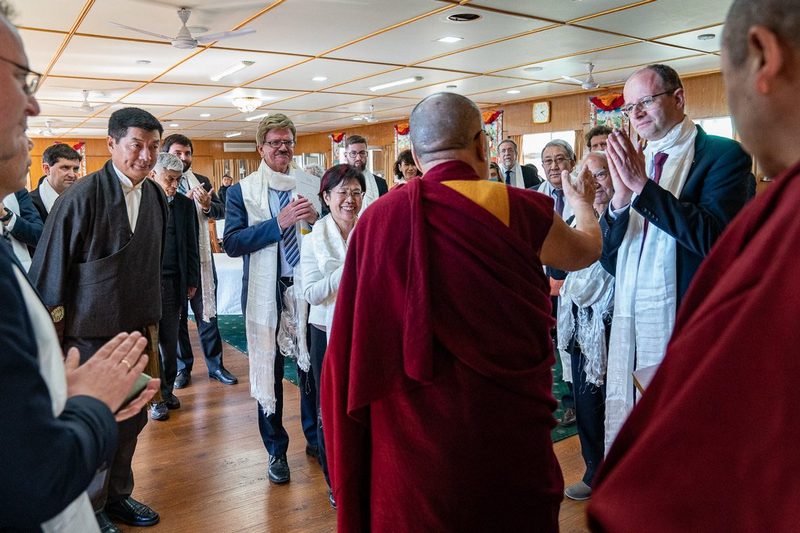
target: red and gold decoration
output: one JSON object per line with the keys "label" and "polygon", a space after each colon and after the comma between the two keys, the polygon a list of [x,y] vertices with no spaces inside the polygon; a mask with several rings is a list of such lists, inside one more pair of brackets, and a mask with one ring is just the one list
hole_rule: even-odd
{"label": "red and gold decoration", "polygon": [[589,98],[591,106],[590,120],[593,126],[600,125],[605,125],[612,128],[619,128],[621,129],[627,125],[627,119],[621,111],[624,101],[623,95],[619,93],[610,93]]}
{"label": "red and gold decoration", "polygon": [[344,148],[345,136],[345,132],[334,132],[329,135],[329,137],[331,140],[331,150],[332,156],[331,161],[335,164],[340,163],[340,153]]}
{"label": "red and gold decoration", "polygon": [[410,135],[410,129],[408,121],[403,123],[394,124],[395,150],[395,158],[404,150],[411,148]]}
{"label": "red and gold decoration", "polygon": [[503,130],[502,125],[504,112],[501,110],[495,110],[493,111],[486,111],[482,113],[482,117],[484,125],[484,130],[489,138],[490,148],[490,158],[496,161],[498,144],[502,138]]}

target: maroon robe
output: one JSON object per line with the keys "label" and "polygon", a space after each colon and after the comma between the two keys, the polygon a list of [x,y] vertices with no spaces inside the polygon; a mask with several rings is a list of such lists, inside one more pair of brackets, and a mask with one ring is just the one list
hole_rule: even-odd
{"label": "maroon robe", "polygon": [[800,466],[800,427],[797,404],[800,369],[800,276],[797,269],[800,226],[796,208],[800,204],[800,164],[781,175],[770,188],[744,209],[722,236],[698,272],[680,308],[674,332],[661,367],[616,439],[597,477],[588,514],[593,531],[742,531],[796,531],[800,526],[800,484],[796,481]]}
{"label": "maroon robe", "polygon": [[[371,205],[361,218],[352,236],[337,300],[332,333],[324,363],[321,396],[331,482],[338,505],[338,531],[377,531],[556,530],[563,483],[550,438],[555,402],[551,393],[553,363],[549,287],[538,255],[553,219],[552,199],[534,192],[480,180],[469,165],[453,160],[436,166],[422,178],[397,188]],[[494,200],[503,197],[509,224],[443,182],[467,179]]]}

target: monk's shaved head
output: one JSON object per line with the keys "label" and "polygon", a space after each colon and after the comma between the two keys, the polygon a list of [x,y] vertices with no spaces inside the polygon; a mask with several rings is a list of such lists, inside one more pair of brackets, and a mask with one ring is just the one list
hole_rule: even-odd
{"label": "monk's shaved head", "polygon": [[748,29],[753,26],[764,26],[773,32],[780,38],[796,49],[800,49],[800,0],[735,0],[730,9],[724,26],[723,45],[727,50],[728,56],[733,66],[741,66],[747,56],[748,38]]}
{"label": "monk's shaved head", "polygon": [[411,142],[416,156],[421,163],[452,156],[454,152],[468,148],[482,129],[482,120],[480,111],[476,104],[466,97],[453,93],[442,92],[432,95],[419,102],[412,112],[409,121]]}

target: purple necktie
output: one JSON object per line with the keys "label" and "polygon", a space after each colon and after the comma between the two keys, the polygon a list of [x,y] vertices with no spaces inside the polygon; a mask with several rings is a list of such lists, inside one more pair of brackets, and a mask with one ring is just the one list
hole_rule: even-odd
{"label": "purple necktie", "polygon": [[[657,152],[654,157],[654,170],[653,181],[658,185],[661,178],[664,165],[668,157],[668,154],[664,152]],[[646,237],[649,224],[649,219],[645,219],[643,229],[643,245]]]}
{"label": "purple necktie", "polygon": [[563,213],[565,205],[564,200],[564,196],[563,189],[553,189],[553,193],[555,197],[555,210],[559,215],[563,217]]}

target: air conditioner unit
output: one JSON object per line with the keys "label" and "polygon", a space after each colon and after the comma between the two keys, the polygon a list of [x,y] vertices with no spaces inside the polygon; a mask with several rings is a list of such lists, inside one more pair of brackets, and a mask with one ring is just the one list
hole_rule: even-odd
{"label": "air conditioner unit", "polygon": [[224,152],[256,152],[256,142],[223,142],[223,148]]}

